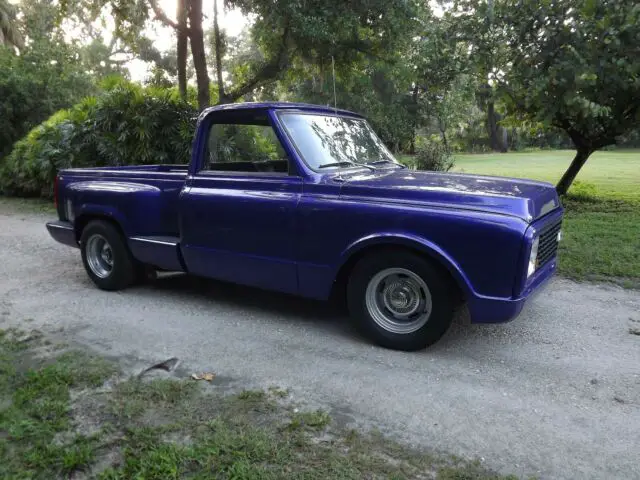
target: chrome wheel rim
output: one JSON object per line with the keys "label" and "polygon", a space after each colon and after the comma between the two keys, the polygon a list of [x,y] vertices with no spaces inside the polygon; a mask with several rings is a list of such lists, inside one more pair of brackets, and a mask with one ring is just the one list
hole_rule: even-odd
{"label": "chrome wheel rim", "polygon": [[429,319],[432,309],[432,300],[429,288],[419,275],[407,269],[401,268],[390,268],[381,271],[374,276],[369,282],[366,290],[365,299],[367,309],[375,323],[385,330],[397,334],[407,334],[415,332],[425,325]]}
{"label": "chrome wheel rim", "polygon": [[87,262],[92,272],[99,278],[105,278],[109,276],[113,269],[113,252],[111,246],[103,236],[98,234],[94,234],[87,240],[86,253]]}

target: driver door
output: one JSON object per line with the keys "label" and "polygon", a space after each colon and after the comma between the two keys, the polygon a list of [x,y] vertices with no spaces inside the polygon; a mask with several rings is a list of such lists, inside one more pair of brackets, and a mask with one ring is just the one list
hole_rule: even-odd
{"label": "driver door", "polygon": [[296,210],[302,190],[303,181],[299,176],[290,174],[290,162],[266,115],[258,118],[253,111],[251,118],[225,119],[210,125],[204,153],[205,159],[201,169],[191,177],[181,199],[181,243],[185,262],[189,272],[194,274],[242,284],[293,293],[298,291],[295,251]]}

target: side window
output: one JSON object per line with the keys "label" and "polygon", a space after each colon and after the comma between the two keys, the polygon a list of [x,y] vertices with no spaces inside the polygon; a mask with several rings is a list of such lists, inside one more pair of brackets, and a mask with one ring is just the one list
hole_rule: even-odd
{"label": "side window", "polygon": [[285,152],[273,129],[270,125],[225,123],[213,123],[210,128],[207,143],[205,170],[216,171],[255,173],[266,173],[286,175],[290,172],[288,157]]}

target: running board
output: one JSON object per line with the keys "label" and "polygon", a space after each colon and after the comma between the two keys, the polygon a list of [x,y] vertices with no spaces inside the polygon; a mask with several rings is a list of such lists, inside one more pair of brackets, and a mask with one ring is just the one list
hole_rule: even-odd
{"label": "running board", "polygon": [[179,244],[179,237],[167,236],[139,236],[129,238],[128,243],[133,256],[137,261],[170,271],[185,271],[181,256]]}

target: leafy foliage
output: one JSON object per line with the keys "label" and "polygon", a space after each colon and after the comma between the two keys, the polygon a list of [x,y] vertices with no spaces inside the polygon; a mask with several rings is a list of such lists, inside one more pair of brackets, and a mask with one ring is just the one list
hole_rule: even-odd
{"label": "leafy foliage", "polygon": [[580,169],[593,151],[615,143],[618,137],[629,132],[640,123],[640,5],[626,0],[554,0],[541,3],[532,0],[504,2],[513,7],[505,9],[504,22],[511,66],[500,85],[508,98],[511,111],[527,119],[540,122],[565,130],[572,140],[578,152],[574,162],[558,184],[558,190],[565,194]]}
{"label": "leafy foliage", "polygon": [[416,169],[421,170],[448,172],[455,166],[455,161],[449,149],[443,144],[436,142],[427,142],[418,147],[415,158],[414,165]]}
{"label": "leafy foliage", "polygon": [[538,2],[520,2],[519,14],[504,19],[516,27],[511,42],[513,67],[508,73],[509,86],[502,86],[512,101],[512,107],[516,112],[566,130],[578,147],[598,148],[615,142],[615,137],[625,133],[640,121],[640,6],[631,2],[616,0],[595,0],[549,1],[541,6]]}
{"label": "leafy foliage", "polygon": [[[410,76],[403,65],[389,65],[382,62],[355,62],[348,68],[336,67],[336,102],[338,107],[358,112],[366,116],[376,132],[387,145],[396,150],[408,149],[414,136],[415,106],[409,93],[410,85]],[[290,71],[286,79],[282,81],[276,95],[290,101],[298,101],[334,106],[332,67],[330,60],[318,65],[298,65]]]}
{"label": "leafy foliage", "polygon": [[24,41],[17,24],[16,11],[13,5],[6,0],[0,0],[0,45],[22,48]]}
{"label": "leafy foliage", "polygon": [[65,51],[35,51],[29,48],[19,56],[7,48],[0,47],[0,112],[0,159],[9,152],[13,143],[22,137],[34,126],[41,122],[58,109],[72,105],[76,101],[93,91],[92,81],[87,75],[76,69]]}
{"label": "leafy foliage", "polygon": [[0,168],[0,189],[5,193],[24,196],[49,196],[52,192],[52,184],[57,171],[62,168],[96,166],[114,166],[132,164],[173,163],[187,163],[189,158],[196,113],[194,107],[179,100],[177,91],[152,88],[145,89],[139,86],[120,82],[98,97],[88,97],[71,109],[59,111],[17,143],[13,151]]}

